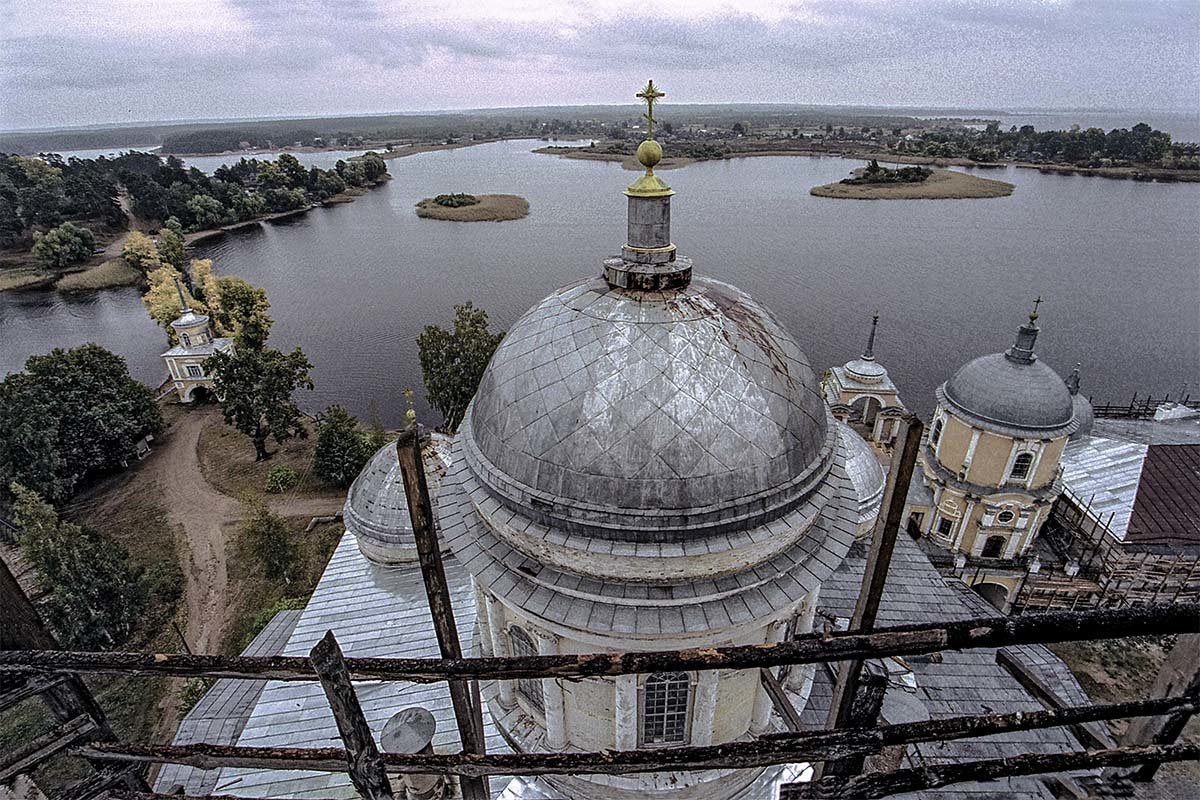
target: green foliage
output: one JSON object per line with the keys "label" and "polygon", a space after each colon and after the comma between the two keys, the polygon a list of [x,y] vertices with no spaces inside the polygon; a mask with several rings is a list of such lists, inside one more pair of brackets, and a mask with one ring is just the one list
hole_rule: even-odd
{"label": "green foliage", "polygon": [[469,403],[477,390],[485,369],[504,335],[488,331],[488,316],[486,310],[474,308],[471,302],[456,306],[453,332],[434,325],[427,326],[418,338],[419,356],[428,400],[443,415],[445,428],[450,431],[457,430]]}
{"label": "green foliage", "polygon": [[163,263],[158,247],[151,238],[142,233],[134,231],[128,237],[122,249],[122,257],[127,264],[143,274],[147,274],[161,267]]}
{"label": "green foliage", "polygon": [[853,185],[876,184],[919,183],[925,181],[932,173],[932,169],[916,166],[911,166],[895,169],[891,169],[880,166],[876,159],[871,159],[868,165],[860,175],[842,180],[842,184]]}
{"label": "green foliage", "polygon": [[139,571],[130,564],[128,554],[120,545],[104,534],[59,519],[57,512],[36,493],[15,482],[8,487],[15,499],[13,506],[16,522],[26,533],[21,542],[22,552],[37,571],[39,587],[48,594],[40,606],[45,619],[64,646],[73,649],[98,649],[115,647],[128,639],[145,601],[145,591]]}
{"label": "green foliage", "polygon": [[282,494],[298,485],[300,477],[296,471],[287,465],[276,465],[268,473],[265,485],[266,492],[270,494]]}
{"label": "green foliage", "polygon": [[340,487],[348,487],[361,471],[375,451],[371,446],[373,439],[359,431],[357,418],[340,405],[331,405],[323,414],[319,424],[317,444],[315,449],[313,470],[321,479]]}
{"label": "green foliage", "polygon": [[94,244],[94,236],[89,229],[65,222],[43,234],[35,234],[32,252],[39,262],[48,267],[56,269],[62,269],[84,261],[92,255]]}
{"label": "green foliage", "polygon": [[438,205],[445,207],[454,208],[474,205],[480,202],[478,198],[472,195],[463,193],[454,193],[437,195],[432,201]]}
{"label": "green foliage", "polygon": [[69,220],[86,221],[90,225],[116,228],[124,225],[125,217],[116,200],[118,192],[117,181],[109,171],[89,160],[73,159],[65,161],[59,156],[51,154],[36,158],[9,156],[0,153],[0,247],[32,244],[34,227],[51,228]]}
{"label": "green foliage", "polygon": [[205,194],[195,194],[186,202],[186,207],[192,222],[190,226],[191,230],[203,230],[220,227],[230,221],[226,209],[218,199]]}
{"label": "green foliage", "polygon": [[290,582],[292,569],[295,561],[295,553],[286,522],[282,517],[271,511],[261,500],[251,499],[246,502],[246,516],[241,526],[241,533],[248,545],[253,556],[262,564],[264,572],[270,579]]}
{"label": "green foliage", "polygon": [[299,348],[288,354],[266,347],[235,349],[231,352],[218,352],[204,362],[205,373],[213,376],[216,393],[220,397],[224,421],[251,438],[255,448],[257,462],[270,457],[265,445],[270,437],[280,444],[294,436],[307,437],[300,410],[293,401],[292,393],[299,388],[314,388],[309,373],[312,365]]}
{"label": "green foliage", "polygon": [[46,355],[29,357],[22,372],[11,373],[0,384],[0,488],[15,480],[56,504],[71,497],[82,482],[99,473],[119,468],[136,457],[136,445],[145,435],[161,431],[162,417],[149,389],[129,375],[125,360],[92,343],[69,350],[56,349]]}
{"label": "green foliage", "polygon": [[186,715],[203,697],[216,682],[215,678],[200,677],[188,680],[180,691],[177,708],[180,715]]}
{"label": "green foliage", "polygon": [[235,338],[235,347],[259,349],[265,346],[274,320],[266,313],[270,306],[265,291],[236,276],[226,276],[205,282],[205,296],[210,299],[210,311],[219,329]]}
{"label": "green foliage", "polygon": [[180,232],[165,225],[159,231],[157,250],[161,261],[171,265],[177,270],[182,271],[187,263],[184,238]]}

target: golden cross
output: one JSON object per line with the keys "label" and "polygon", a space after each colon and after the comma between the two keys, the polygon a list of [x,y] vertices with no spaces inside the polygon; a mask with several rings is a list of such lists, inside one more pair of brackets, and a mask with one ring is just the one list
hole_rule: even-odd
{"label": "golden cross", "polygon": [[1033,306],[1033,310],[1030,316],[1031,321],[1035,321],[1038,317],[1038,308],[1043,301],[1039,294],[1039,296],[1036,299]]}
{"label": "golden cross", "polygon": [[653,80],[649,80],[645,88],[635,96],[642,99],[647,103],[648,111],[644,116],[648,123],[647,134],[647,139],[653,139],[653,129],[654,123],[653,110],[654,104],[660,98],[666,95],[654,86]]}

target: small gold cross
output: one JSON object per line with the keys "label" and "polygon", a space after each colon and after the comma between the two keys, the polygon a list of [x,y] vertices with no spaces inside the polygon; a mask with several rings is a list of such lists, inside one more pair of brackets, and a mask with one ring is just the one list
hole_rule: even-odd
{"label": "small gold cross", "polygon": [[647,113],[643,115],[647,122],[647,138],[652,140],[654,123],[653,108],[655,102],[666,95],[655,87],[653,80],[649,80],[645,88],[635,96],[642,99],[646,102],[648,109]]}

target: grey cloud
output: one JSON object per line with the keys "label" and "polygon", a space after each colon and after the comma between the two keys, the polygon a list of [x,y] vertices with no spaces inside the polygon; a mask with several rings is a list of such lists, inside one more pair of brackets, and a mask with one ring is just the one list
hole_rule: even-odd
{"label": "grey cloud", "polygon": [[[475,96],[472,86],[537,64],[542,73],[592,76],[650,69],[682,78],[695,75],[714,95],[695,99],[796,100],[794,96],[775,96],[781,89],[821,91],[822,102],[976,105],[1021,104],[1022,92],[1032,92],[1026,104],[1121,104],[1194,106],[1200,83],[1195,32],[1200,19],[1200,4],[1187,0],[1130,3],[1113,0],[1052,5],[1023,2],[961,2],[926,0],[882,4],[843,0],[804,4],[812,23],[795,14],[772,22],[734,11],[686,20],[662,14],[652,26],[643,19],[583,13],[571,22],[440,22],[365,0],[237,0],[245,28],[226,41],[128,41],[112,34],[0,41],[0,90],[14,98],[12,113],[39,108],[39,95],[54,95],[61,105],[77,94],[154,91],[154,87],[176,87],[168,117],[196,116],[184,104],[189,86],[203,86],[210,96],[246,97],[245,82],[257,82],[266,93],[299,93],[296,85],[305,84],[304,99],[331,113],[364,107],[343,105],[357,77],[366,82],[388,72],[420,70],[434,59],[451,62],[456,94],[444,96],[441,107],[530,103],[523,84],[514,81],[506,98]],[[574,81],[575,95],[561,97],[561,103],[603,101]],[[377,111],[404,109],[403,85],[393,97]],[[409,86],[409,99],[429,96],[431,88]],[[899,95],[894,70],[905,75]],[[224,113],[216,107],[203,116]]]}

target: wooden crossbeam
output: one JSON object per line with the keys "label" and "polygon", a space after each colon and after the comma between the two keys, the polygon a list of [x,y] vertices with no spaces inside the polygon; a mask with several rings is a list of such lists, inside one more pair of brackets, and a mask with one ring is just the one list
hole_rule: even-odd
{"label": "wooden crossbeam", "polygon": [[782,719],[789,732],[798,732],[803,730],[803,724],[799,713],[788,697],[781,683],[770,670],[765,668],[760,670],[760,679],[776,711]]}
{"label": "wooden crossbeam", "polygon": [[[991,617],[880,628],[869,634],[838,632],[806,634],[778,644],[661,651],[454,659],[346,658],[352,679],[430,683],[460,678],[485,680],[529,678],[574,679],[667,671],[690,671],[710,669],[754,669],[784,665],[923,654],[939,651],[1200,632],[1200,603],[1169,603],[1126,608],[1022,615],[1018,617]],[[307,659],[300,657],[235,657],[231,656],[41,650],[0,651],[0,672],[62,672],[312,681],[317,677]]]}
{"label": "wooden crossbeam", "polygon": [[310,660],[320,676],[321,683],[345,747],[346,758],[343,767],[348,771],[351,781],[361,796],[369,800],[393,800],[393,792],[377,746],[360,704],[344,662],[344,656],[331,630],[310,651]]}
{"label": "wooden crossbeam", "polygon": [[[445,575],[417,427],[414,421],[399,437],[396,446],[411,522],[432,619],[441,654],[444,659],[462,659],[462,651],[448,585]],[[463,753],[482,754],[486,751],[482,714],[482,704],[477,680],[450,679],[448,685]],[[464,800],[490,800],[490,789],[485,779],[465,776],[459,783]]]}
{"label": "wooden crossbeam", "polygon": [[95,733],[97,729],[95,723],[88,717],[82,715],[74,719],[59,725],[14,751],[6,754],[0,762],[0,783],[33,768],[76,743],[81,739]]}
{"label": "wooden crossbeam", "polygon": [[[597,753],[397,754],[380,754],[387,771],[420,774],[439,773],[463,775],[617,774],[639,772],[750,768],[805,761],[819,761],[876,753],[886,746],[976,737],[1011,731],[1033,730],[1088,721],[1123,718],[1195,709],[1195,700],[1183,696],[1118,704],[1075,707],[1066,709],[956,717],[865,729],[823,730],[778,734],[755,740],[703,747],[609,751]],[[182,764],[203,769],[224,767],[345,772],[347,754],[343,748],[292,748],[246,747],[202,744],[165,746],[100,743],[81,747],[78,752],[96,760]]]}
{"label": "wooden crossbeam", "polygon": [[1111,767],[1124,767],[1180,761],[1191,761],[1200,758],[1200,745],[1182,744],[1046,754],[1025,754],[1003,758],[945,764],[870,774],[846,780],[827,778],[811,783],[786,784],[780,788],[780,800],[871,800],[904,793],[934,789],[958,783],[993,780],[1003,778]]}
{"label": "wooden crossbeam", "polygon": [[59,686],[69,680],[69,675],[44,674],[31,677],[21,686],[0,696],[0,711],[5,710],[22,702],[27,699]]}

